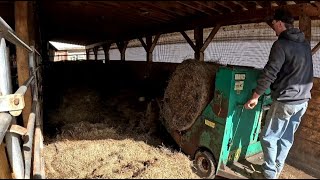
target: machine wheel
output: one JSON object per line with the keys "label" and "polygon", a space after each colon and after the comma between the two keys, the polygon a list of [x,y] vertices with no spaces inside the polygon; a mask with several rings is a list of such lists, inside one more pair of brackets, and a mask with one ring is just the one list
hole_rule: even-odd
{"label": "machine wheel", "polygon": [[215,161],[212,154],[211,153],[207,151],[202,151],[200,150],[196,152],[194,163],[195,167],[195,171],[198,176],[202,178],[209,179],[213,179],[215,178],[216,166]]}

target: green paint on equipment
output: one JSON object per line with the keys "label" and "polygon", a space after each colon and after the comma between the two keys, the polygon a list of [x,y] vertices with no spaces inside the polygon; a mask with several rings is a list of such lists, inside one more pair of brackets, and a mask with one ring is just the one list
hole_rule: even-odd
{"label": "green paint on equipment", "polygon": [[194,123],[191,128],[183,132],[178,133],[179,135],[174,138],[185,153],[190,155],[193,157],[198,150],[207,151],[211,152],[216,161],[216,173],[219,171],[224,171],[224,167],[236,161],[238,162],[256,154],[263,152],[259,140],[259,135],[263,123],[265,112],[263,111],[263,107],[271,103],[270,88],[259,98],[259,102],[253,110],[248,110],[244,108],[244,105],[251,96],[254,89],[261,70],[245,67],[234,66],[232,67],[220,67],[216,75],[214,97]]}

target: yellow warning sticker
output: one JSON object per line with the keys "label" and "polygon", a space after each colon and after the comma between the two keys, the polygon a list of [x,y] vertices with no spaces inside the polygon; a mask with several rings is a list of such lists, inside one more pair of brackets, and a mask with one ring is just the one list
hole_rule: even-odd
{"label": "yellow warning sticker", "polygon": [[210,121],[206,119],[205,120],[205,124],[213,128],[215,128],[215,123]]}

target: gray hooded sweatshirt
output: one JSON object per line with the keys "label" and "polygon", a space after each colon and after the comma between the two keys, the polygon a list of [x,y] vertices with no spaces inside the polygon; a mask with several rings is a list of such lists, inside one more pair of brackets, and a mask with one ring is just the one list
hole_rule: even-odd
{"label": "gray hooded sweatshirt", "polygon": [[313,85],[313,68],[311,48],[309,42],[305,40],[303,32],[296,28],[291,28],[284,31],[279,35],[278,40],[273,43],[270,53],[269,59],[262,72],[257,82],[257,86],[255,92],[260,95],[264,93],[268,87],[270,87],[272,99],[288,104],[299,104],[308,101],[311,97],[311,89]]}

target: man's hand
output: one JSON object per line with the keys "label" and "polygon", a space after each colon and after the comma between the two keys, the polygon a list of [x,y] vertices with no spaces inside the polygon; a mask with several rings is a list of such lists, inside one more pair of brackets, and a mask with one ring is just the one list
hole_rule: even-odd
{"label": "man's hand", "polygon": [[246,104],[243,106],[247,109],[252,109],[257,105],[259,97],[261,96],[259,95],[255,92],[254,92],[250,100],[248,100]]}
{"label": "man's hand", "polygon": [[257,105],[258,101],[258,99],[250,99],[250,101],[249,99],[245,105],[244,105],[246,109],[252,109]]}

